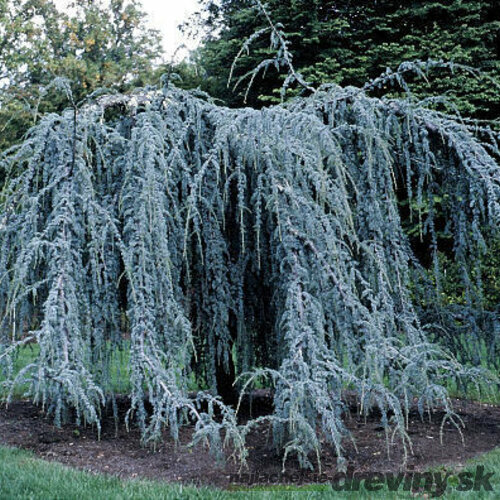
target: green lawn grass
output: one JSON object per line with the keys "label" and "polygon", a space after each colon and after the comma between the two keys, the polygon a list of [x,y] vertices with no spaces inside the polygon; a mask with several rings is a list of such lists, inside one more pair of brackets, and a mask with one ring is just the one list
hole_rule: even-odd
{"label": "green lawn grass", "polygon": [[[39,350],[38,344],[29,344],[17,349],[16,356],[14,362],[14,373],[18,373],[21,369],[29,364],[35,360],[38,354]],[[27,385],[24,385],[15,387],[13,394],[14,397],[21,397],[27,389]],[[8,394],[7,388],[1,385],[1,384],[5,379],[0,369],[0,399]]]}
{"label": "green lawn grass", "polygon": [[[129,352],[127,344],[125,342],[123,349],[114,351],[112,357],[110,372],[110,384],[112,391],[118,394],[128,393],[130,389]],[[31,363],[37,358],[39,351],[38,344],[33,343],[20,347],[17,352],[14,364],[14,373],[18,373],[21,369]],[[26,384],[14,387],[13,395],[16,399],[22,397],[28,388]],[[5,396],[7,391],[0,384],[0,397]],[[0,371],[0,383],[4,380]]]}
{"label": "green lawn grass", "polygon": [[[267,499],[296,498],[304,499],[311,498],[377,498],[386,499],[425,497],[424,495],[404,491],[392,492],[385,487],[377,492],[367,491],[362,483],[359,492],[336,492],[328,485],[309,485],[301,487],[279,486],[248,488],[241,488],[237,491],[225,491],[207,488],[198,488],[145,480],[122,480],[115,477],[93,474],[72,469],[59,464],[46,462],[25,451],[10,448],[0,447],[0,499],[65,499],[92,500],[107,499],[171,499],[194,498],[226,499],[247,497]],[[451,499],[473,498],[477,499],[500,498],[500,448],[468,463],[464,470],[473,473],[478,465],[484,466],[486,472],[494,472],[491,482],[494,491],[486,492],[482,489],[478,491],[458,492],[456,488],[458,481],[458,470],[448,478],[448,487],[442,498]]]}
{"label": "green lawn grass", "polygon": [[[113,351],[110,372],[110,387],[113,392],[117,394],[128,394],[131,388],[130,381],[129,358],[130,358],[129,347],[129,343],[125,341],[122,349]],[[466,393],[458,388],[455,382],[451,381],[447,384],[447,388],[451,397],[462,398],[493,404],[500,404],[500,386],[488,387],[489,390],[478,393],[474,387],[469,387]],[[39,348],[37,344],[29,344],[19,348],[17,354],[14,366],[15,373],[19,372],[22,368],[35,360],[39,352]],[[26,384],[23,386],[17,386],[13,392],[13,396],[18,398],[23,396],[27,388]],[[199,390],[193,373],[190,382],[189,390]],[[5,391],[0,384],[0,399],[5,395]],[[0,373],[0,383],[3,381],[1,370]]]}
{"label": "green lawn grass", "polygon": [[[110,372],[110,380],[109,387],[112,392],[116,394],[127,394],[131,391],[129,362],[130,358],[130,342],[124,341],[121,349],[115,349],[111,355]],[[16,374],[24,367],[36,360],[39,353],[39,349],[38,344],[32,343],[20,347],[17,351],[14,363],[14,374]],[[20,398],[24,396],[28,388],[27,384],[15,386],[13,393],[13,398]],[[191,374],[188,390],[198,390],[195,379],[194,374]],[[5,380],[0,369],[0,399],[7,394],[6,388],[1,386],[1,382]]]}

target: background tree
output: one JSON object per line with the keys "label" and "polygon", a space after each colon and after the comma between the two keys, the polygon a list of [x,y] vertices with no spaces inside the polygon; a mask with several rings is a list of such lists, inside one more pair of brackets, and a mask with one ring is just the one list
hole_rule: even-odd
{"label": "background tree", "polygon": [[0,7],[0,119],[0,150],[18,141],[30,125],[34,123],[42,113],[62,110],[68,101],[57,92],[47,92],[47,88],[55,77],[67,77],[72,83],[71,87],[74,100],[79,101],[100,87],[121,91],[125,91],[148,82],[161,55],[160,33],[149,28],[144,13],[136,0],[113,0],[108,4],[102,1],[80,0],[72,2],[64,12],[57,9],[52,0],[0,0]]}
{"label": "background tree", "polygon": [[[497,110],[500,106],[499,93],[489,80],[489,76],[498,77],[500,69],[500,14],[496,0],[445,0],[441,2],[416,0],[409,2],[385,0],[375,2],[370,0],[269,0],[265,4],[273,20],[283,24],[290,40],[296,68],[314,85],[327,82],[359,86],[382,73],[388,66],[395,70],[403,61],[432,59],[450,61],[480,69],[484,74],[477,79],[458,71],[451,79],[446,72],[434,76],[431,85],[421,80],[411,87],[416,96],[445,95],[464,114],[482,118],[497,118]],[[203,23],[207,36],[199,58],[207,76],[201,87],[235,107],[242,104],[244,89],[234,94],[226,85],[233,61],[241,46],[248,37],[267,25],[264,16],[256,9],[254,0],[205,0]],[[284,76],[270,69],[262,79],[256,79],[248,102],[252,105],[262,105],[279,99],[279,92]],[[266,39],[254,43],[251,53],[242,58],[236,68],[235,78],[248,72],[270,53]]]}

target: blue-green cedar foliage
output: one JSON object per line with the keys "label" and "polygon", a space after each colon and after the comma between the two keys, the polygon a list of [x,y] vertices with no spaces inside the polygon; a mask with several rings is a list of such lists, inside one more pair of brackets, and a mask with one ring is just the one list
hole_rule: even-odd
{"label": "blue-green cedar foliage", "polygon": [[[497,137],[487,129],[432,110],[412,99],[373,98],[363,89],[324,86],[312,96],[262,110],[221,108],[204,96],[170,87],[127,95],[105,96],[60,114],[48,114],[29,133],[24,143],[4,153],[3,162],[10,179],[2,197],[0,240],[0,362],[11,387],[28,382],[28,393],[54,415],[56,424],[72,418],[99,426],[103,404],[114,399],[110,378],[110,362],[116,349],[130,348],[131,404],[126,421],[140,425],[144,441],[158,441],[165,426],[177,438],[179,427],[190,420],[196,427],[194,442],[208,442],[218,454],[226,443],[244,461],[246,435],[256,425],[270,425],[276,447],[286,457],[296,454],[303,466],[312,466],[325,442],[332,444],[342,464],[345,429],[343,388],[356,390],[364,413],[377,406],[389,440],[397,437],[409,451],[408,412],[415,397],[421,410],[441,405],[460,430],[461,420],[454,414],[444,386],[450,377],[481,381],[487,375],[460,365],[451,354],[429,341],[429,335],[445,324],[433,317],[432,322],[413,305],[415,276],[424,273],[401,226],[398,198],[402,194],[411,201],[430,200],[430,210],[422,215],[438,277],[439,267],[432,205],[433,193],[446,193],[445,215],[468,291],[478,292],[467,279],[485,248],[485,236],[497,230],[500,217],[500,176]],[[216,366],[229,366],[234,356],[241,395],[258,379],[265,379],[275,387],[273,413],[242,424],[235,410],[216,395]],[[36,360],[16,375],[12,368],[17,346],[34,340],[41,347]],[[209,388],[193,396],[187,389],[193,369]],[[406,66],[373,82],[382,86],[401,79],[410,68]]]}

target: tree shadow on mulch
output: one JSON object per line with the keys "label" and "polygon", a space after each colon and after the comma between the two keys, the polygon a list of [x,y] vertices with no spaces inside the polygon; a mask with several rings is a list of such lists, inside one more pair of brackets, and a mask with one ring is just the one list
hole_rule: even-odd
{"label": "tree shadow on mulch", "polygon": [[[242,470],[243,475],[238,477],[239,465],[229,461],[219,465],[206,449],[200,446],[193,448],[188,447],[193,429],[185,426],[180,433],[180,443],[176,446],[168,434],[155,451],[141,446],[139,430],[133,428],[129,433],[121,423],[117,428],[111,414],[104,419],[100,441],[95,428],[81,428],[70,424],[57,429],[39,408],[26,401],[17,401],[6,407],[0,407],[0,443],[34,451],[40,457],[89,471],[110,474],[126,478],[146,478],[228,488],[234,483],[250,481],[253,485],[274,482],[300,484],[318,482],[318,471],[302,471],[295,460],[287,460],[286,474],[282,474],[282,461],[273,448],[269,429],[263,426],[251,433],[248,442],[249,448],[248,467]],[[463,400],[453,400],[455,411],[464,420],[463,438],[452,424],[445,423],[442,445],[439,440],[443,413],[436,410],[422,422],[416,410],[411,413],[409,434],[413,445],[413,454],[409,454],[404,470],[423,471],[434,465],[461,466],[466,460],[500,446],[500,407]],[[353,406],[346,424],[354,438],[357,449],[347,439],[345,445],[348,468],[360,476],[376,473],[402,472],[404,454],[401,442],[396,439],[388,456],[384,429],[375,415],[365,418],[358,415]],[[325,446],[322,458],[322,476],[332,478],[337,474],[337,460],[333,450]],[[270,406],[269,395],[261,395],[253,399],[252,412],[266,413]],[[120,414],[127,410],[127,401],[124,397],[120,402]]]}

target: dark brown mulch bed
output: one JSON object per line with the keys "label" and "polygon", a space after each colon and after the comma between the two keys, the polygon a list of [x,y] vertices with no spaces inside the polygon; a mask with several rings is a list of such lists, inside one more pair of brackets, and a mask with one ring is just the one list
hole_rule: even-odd
{"label": "dark brown mulch bed", "polygon": [[[114,421],[111,417],[104,420],[101,441],[97,440],[96,430],[92,428],[76,428],[73,424],[56,429],[39,408],[27,401],[16,401],[7,408],[0,407],[0,443],[31,450],[43,458],[90,471],[112,474],[125,478],[150,478],[226,488],[233,482],[239,482],[235,477],[239,467],[231,462],[219,466],[208,451],[200,447],[192,449],[187,447],[193,430],[187,426],[180,433],[180,445],[176,447],[168,434],[156,451],[141,446],[138,429],[127,432],[121,424],[116,435]],[[417,413],[412,413],[409,434],[413,444],[413,454],[409,454],[406,470],[423,470],[438,464],[460,466],[465,460],[500,446],[500,407],[456,399],[453,406],[465,423],[463,434],[466,446],[454,426],[445,423],[443,445],[440,444],[439,433],[443,413],[434,412],[430,421],[422,422]],[[350,442],[345,442],[348,467],[360,475],[376,472],[398,472],[402,470],[403,454],[401,443],[397,440],[390,448],[390,456],[387,456],[384,430],[375,416],[365,420],[353,411],[347,423],[357,444],[357,452]],[[267,428],[252,432],[248,443],[250,448],[248,467],[243,472],[250,475],[252,483],[273,481],[307,483],[317,481],[317,472],[303,472],[293,460],[288,460],[286,474],[281,476],[281,459],[274,453]],[[333,478],[337,472],[334,451],[325,447],[322,459],[322,473]],[[253,404],[253,411],[266,407],[269,403],[264,395]],[[121,406],[122,414],[126,407],[125,399]]]}

